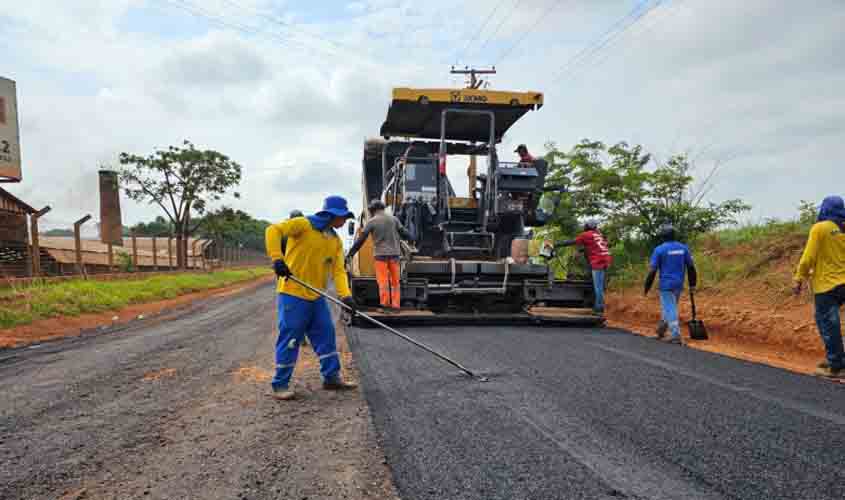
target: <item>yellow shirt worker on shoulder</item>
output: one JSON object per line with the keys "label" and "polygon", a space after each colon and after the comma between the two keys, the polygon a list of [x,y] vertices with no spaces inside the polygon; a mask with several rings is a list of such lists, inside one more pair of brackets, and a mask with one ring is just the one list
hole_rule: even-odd
{"label": "yellow shirt worker on shoulder", "polygon": [[795,293],[800,294],[804,280],[810,278],[815,304],[815,319],[826,350],[826,360],[817,367],[817,374],[825,377],[845,379],[845,352],[843,346],[840,309],[845,302],[845,202],[840,196],[831,196],[824,199],[820,208],[818,221],[812,228],[795,276]]}
{"label": "yellow shirt worker on shoulder", "polygon": [[813,293],[817,294],[828,292],[841,285],[845,285],[845,233],[835,222],[827,220],[815,224],[812,228],[796,273],[796,281],[810,280]]}

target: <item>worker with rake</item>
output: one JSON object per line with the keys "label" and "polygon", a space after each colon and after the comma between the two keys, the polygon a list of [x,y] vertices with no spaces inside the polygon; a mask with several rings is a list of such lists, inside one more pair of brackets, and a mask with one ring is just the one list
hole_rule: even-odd
{"label": "worker with rake", "polygon": [[351,259],[358,251],[371,234],[373,238],[376,280],[378,284],[380,297],[380,303],[385,312],[399,312],[401,299],[400,286],[400,266],[399,262],[401,253],[400,239],[412,241],[412,237],[396,217],[385,212],[386,206],[382,201],[375,199],[367,206],[372,216],[347,254],[347,260]]}
{"label": "worker with rake", "polygon": [[684,286],[684,277],[688,273],[690,295],[694,294],[697,283],[697,272],[689,248],[684,244],[678,241],[674,227],[668,223],[660,227],[658,236],[663,242],[655,248],[650,259],[650,270],[645,282],[644,295],[648,295],[658,273],[660,280],[659,284],[662,319],[657,328],[657,338],[662,341],[668,328],[670,336],[666,341],[673,344],[682,344],[678,305]]}
{"label": "worker with rake", "polygon": [[816,373],[821,376],[840,379],[845,378],[845,357],[841,328],[840,309],[845,302],[845,202],[840,196],[831,196],[823,200],[817,220],[811,229],[807,243],[795,275],[794,291],[797,296],[801,293],[804,281],[810,279],[815,305],[815,320],[826,350],[826,360],[817,366]]}
{"label": "worker with rake", "polygon": [[[325,289],[330,274],[333,278],[337,293],[345,305],[355,311],[355,304],[352,298],[345,269],[342,242],[334,230],[343,226],[354,215],[348,210],[347,201],[339,196],[329,196],[325,200],[322,210],[308,217],[296,217],[268,227],[265,233],[266,249],[277,275],[279,334],[275,349],[276,369],[272,384],[273,397],[279,400],[295,399],[295,392],[290,383],[301,345],[307,335],[319,359],[324,390],[347,390],[355,388],[356,384],[342,381],[340,359],[336,346],[334,323],[326,299],[287,278],[293,276],[318,289]],[[281,240],[287,237],[287,246],[283,255],[281,249]]]}

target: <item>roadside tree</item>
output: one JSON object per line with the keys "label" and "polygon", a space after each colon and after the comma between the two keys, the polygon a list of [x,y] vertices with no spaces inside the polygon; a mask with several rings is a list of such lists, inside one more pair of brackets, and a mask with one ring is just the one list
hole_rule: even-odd
{"label": "roadside tree", "polygon": [[[673,224],[681,238],[688,241],[700,235],[736,221],[739,215],[751,208],[740,199],[732,199],[717,203],[705,200],[713,187],[712,182],[720,166],[718,162],[698,180],[694,175],[696,167],[686,154],[673,155],[665,161],[657,161],[639,145],[632,145],[622,142],[609,146],[599,141],[584,140],[568,151],[562,151],[553,143],[547,144],[546,160],[550,166],[546,185],[564,188],[559,208],[555,211],[547,234],[553,234],[555,239],[573,236],[580,228],[579,220],[594,219],[601,221],[603,233],[609,238],[619,268],[632,261],[639,261],[657,241],[658,230],[663,223]],[[577,259],[573,267],[571,254],[569,260],[557,266],[571,271],[579,268]]]}
{"label": "roadside tree", "polygon": [[[192,224],[192,213],[203,216],[209,202],[218,201],[232,188],[240,184],[242,167],[225,155],[216,151],[197,149],[190,141],[184,141],[182,147],[171,146],[165,150],[159,150],[146,157],[124,152],[120,154],[119,179],[126,195],[132,200],[157,205],[164,211],[173,227],[177,244],[177,262],[179,267],[184,267],[187,253],[187,239],[196,228],[196,223]],[[235,191],[234,196],[239,199],[239,194]]]}
{"label": "roadside tree", "polygon": [[638,145],[632,146],[622,142],[609,147],[602,142],[584,140],[568,152],[562,152],[553,144],[548,144],[547,160],[550,166],[546,184],[566,187],[561,204],[554,217],[554,224],[562,233],[571,234],[578,226],[578,220],[593,218],[601,220],[607,234],[617,241],[639,239],[654,240],[662,223],[672,223],[686,240],[724,225],[734,223],[740,214],[751,208],[741,200],[733,199],[717,203],[706,201],[718,164],[698,183],[693,175],[693,165],[685,154],[673,155],[664,162],[657,162]]}

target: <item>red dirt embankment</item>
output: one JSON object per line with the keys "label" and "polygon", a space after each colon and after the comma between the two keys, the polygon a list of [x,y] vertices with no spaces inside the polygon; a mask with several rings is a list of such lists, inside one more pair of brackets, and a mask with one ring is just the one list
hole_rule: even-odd
{"label": "red dirt embankment", "polygon": [[[767,303],[758,296],[714,293],[698,294],[696,301],[700,319],[704,320],[710,338],[706,341],[685,340],[690,347],[723,354],[745,360],[762,363],[802,373],[811,373],[818,362],[824,359],[824,350],[813,320],[813,309],[811,305],[795,299],[782,304]],[[623,328],[642,335],[655,336],[655,327],[660,317],[659,300],[654,292],[646,299],[640,293],[631,290],[609,294],[608,322],[610,326]],[[690,318],[689,300],[683,299],[681,307],[681,315],[683,323]]]}
{"label": "red dirt embankment", "polygon": [[[712,242],[705,243],[702,253],[706,253],[720,265],[729,266],[739,258],[750,260],[750,265],[744,266],[740,276],[729,276],[719,284],[703,282],[704,289],[696,296],[698,317],[704,321],[710,337],[708,341],[687,341],[690,347],[723,354],[745,360],[762,363],[802,373],[811,373],[818,362],[824,359],[825,351],[815,325],[812,297],[808,291],[799,298],[790,294],[791,277],[803,246],[804,237],[799,235],[767,243],[761,247],[746,245],[722,249]],[[611,326],[627,329],[642,335],[655,336],[655,327],[660,318],[659,296],[654,289],[647,298],[643,297],[641,287],[611,292],[608,298],[608,321]],[[691,318],[689,300],[686,296],[682,299],[681,314],[682,324]]]}

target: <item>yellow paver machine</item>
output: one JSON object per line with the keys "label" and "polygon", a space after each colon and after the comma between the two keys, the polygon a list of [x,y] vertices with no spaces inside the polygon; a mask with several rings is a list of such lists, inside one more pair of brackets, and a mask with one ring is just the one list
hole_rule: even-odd
{"label": "yellow paver machine", "polygon": [[[540,198],[555,193],[544,185],[548,166],[542,158],[529,163],[501,162],[495,148],[509,128],[528,112],[543,107],[542,92],[515,92],[478,89],[427,89],[395,88],[379,137],[364,141],[362,186],[363,206],[356,230],[359,234],[369,218],[366,207],[372,199],[381,199],[414,237],[415,243],[404,248],[401,263],[402,310],[397,314],[378,314],[379,296],[374,270],[372,241],[368,241],[353,259],[351,285],[356,303],[386,321],[425,324],[436,322],[451,324],[465,319],[471,322],[557,322],[599,324],[604,319],[585,312],[594,302],[592,283],[586,280],[557,280],[549,265],[526,262],[511,257],[512,241],[526,238],[526,228],[543,226],[551,215],[541,208]],[[458,197],[447,174],[446,163],[458,156],[468,157],[468,197]],[[486,158],[484,172],[478,172],[476,158]]]}

